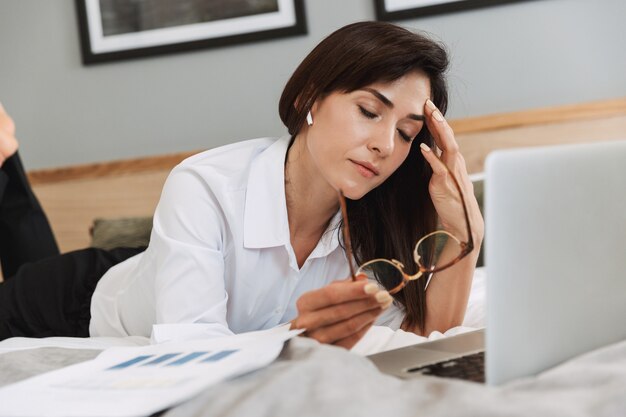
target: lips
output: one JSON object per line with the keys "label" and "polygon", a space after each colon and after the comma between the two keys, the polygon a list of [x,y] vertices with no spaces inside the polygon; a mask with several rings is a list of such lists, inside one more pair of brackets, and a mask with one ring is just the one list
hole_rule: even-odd
{"label": "lips", "polygon": [[379,175],[379,171],[375,166],[368,162],[364,161],[360,161],[350,160],[355,166],[357,170],[362,175],[368,178]]}

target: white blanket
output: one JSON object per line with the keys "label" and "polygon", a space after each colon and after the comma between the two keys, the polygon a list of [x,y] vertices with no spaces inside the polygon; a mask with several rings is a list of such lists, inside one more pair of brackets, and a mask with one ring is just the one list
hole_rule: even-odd
{"label": "white blanket", "polygon": [[373,417],[390,416],[397,417],[422,415],[432,417],[481,416],[578,417],[620,417],[626,415],[626,342],[604,348],[575,359],[537,377],[528,378],[496,388],[470,382],[425,376],[410,380],[402,380],[382,374],[367,359],[338,348],[319,345],[308,339],[295,338],[281,360],[262,370],[217,386],[189,402],[166,413],[164,417],[211,416],[235,417],[260,416],[346,416]]}
{"label": "white blanket", "polygon": [[[401,380],[380,373],[368,359],[339,348],[319,344],[307,338],[295,338],[277,361],[265,369],[213,386],[197,397],[166,412],[165,417],[215,416],[232,417],[265,416],[345,416],[373,417],[390,416],[397,417],[423,415],[448,417],[459,416],[606,417],[620,417],[626,415],[626,341],[594,351],[563,364],[536,377],[527,378],[495,388],[464,381],[422,376],[412,380]],[[92,358],[96,354],[94,350],[55,348],[42,348],[12,352],[0,355],[0,385],[5,374],[12,369],[25,373],[55,362],[57,367]]]}

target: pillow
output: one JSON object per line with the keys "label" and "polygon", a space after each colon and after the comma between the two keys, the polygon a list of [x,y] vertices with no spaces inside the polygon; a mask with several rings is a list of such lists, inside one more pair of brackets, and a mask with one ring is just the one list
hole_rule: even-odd
{"label": "pillow", "polygon": [[107,219],[99,218],[95,219],[91,231],[92,240],[90,246],[108,250],[120,247],[144,247],[148,246],[152,225],[152,217],[131,217],[127,218]]}

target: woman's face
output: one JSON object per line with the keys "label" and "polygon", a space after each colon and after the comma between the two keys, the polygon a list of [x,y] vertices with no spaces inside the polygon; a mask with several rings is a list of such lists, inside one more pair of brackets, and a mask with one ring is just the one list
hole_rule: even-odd
{"label": "woman's face", "polygon": [[313,126],[306,127],[306,147],[321,176],[335,189],[341,189],[349,199],[359,199],[386,180],[403,162],[408,154],[413,140],[424,126],[424,104],[430,96],[430,83],[428,77],[421,73],[410,73],[391,83],[375,83],[349,93],[335,92],[316,102],[312,108]]}

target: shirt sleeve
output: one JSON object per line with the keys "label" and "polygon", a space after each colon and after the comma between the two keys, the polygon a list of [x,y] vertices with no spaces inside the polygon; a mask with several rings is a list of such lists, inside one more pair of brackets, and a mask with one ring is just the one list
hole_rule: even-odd
{"label": "shirt sleeve", "polygon": [[229,329],[226,319],[228,295],[224,283],[224,235],[226,227],[224,214],[217,201],[214,191],[207,182],[205,176],[199,174],[194,168],[179,166],[172,171],[166,182],[155,214],[148,255],[155,268],[154,290],[155,294],[156,324],[203,324],[202,329],[210,328],[213,335],[223,335],[234,334]]}

